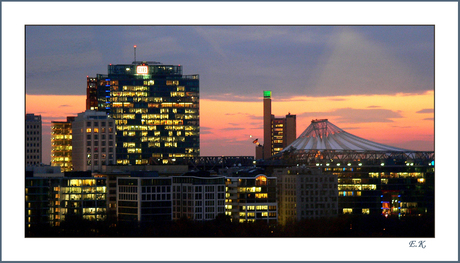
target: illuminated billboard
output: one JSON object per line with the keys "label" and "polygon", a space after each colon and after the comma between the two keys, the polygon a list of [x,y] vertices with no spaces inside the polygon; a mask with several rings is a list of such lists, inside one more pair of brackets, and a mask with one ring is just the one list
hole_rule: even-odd
{"label": "illuminated billboard", "polygon": [[144,66],[137,66],[136,70],[137,74],[148,74],[148,66],[146,66],[142,65]]}

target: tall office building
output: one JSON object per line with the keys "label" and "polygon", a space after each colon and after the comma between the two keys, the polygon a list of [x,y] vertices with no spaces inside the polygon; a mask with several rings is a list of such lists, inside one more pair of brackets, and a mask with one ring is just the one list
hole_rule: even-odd
{"label": "tall office building", "polygon": [[116,150],[117,164],[127,165],[166,164],[175,163],[184,158],[199,157],[199,75],[182,75],[182,65],[166,65],[156,62],[141,62],[135,61],[131,64],[108,65],[108,75],[98,74],[96,78],[88,78],[88,90],[94,81],[96,81],[96,93],[91,90],[88,94],[87,102],[97,100],[97,104],[94,109],[105,112],[114,119],[117,132],[116,138],[117,144]]}
{"label": "tall office building", "polygon": [[97,95],[96,97],[97,91],[97,82],[96,78],[87,76],[87,91],[86,106],[86,110],[96,110],[98,105],[97,104]]}
{"label": "tall office building", "polygon": [[26,155],[25,157],[26,161],[26,166],[35,165],[39,165],[42,161],[42,126],[41,115],[30,114],[26,114],[25,118],[26,124],[26,147],[25,151]]}
{"label": "tall office building", "polygon": [[114,164],[116,159],[115,150],[115,129],[114,120],[110,118],[103,112],[88,110],[82,113],[79,113],[72,125],[72,155],[73,171],[102,171],[102,165],[107,165]]}
{"label": "tall office building", "polygon": [[76,117],[67,117],[67,121],[51,121],[51,166],[60,166],[62,172],[68,171],[72,171],[72,123]]}
{"label": "tall office building", "polygon": [[264,94],[263,103],[264,135],[263,156],[259,156],[261,151],[256,148],[256,159],[262,158],[267,159],[276,154],[282,150],[296,139],[296,115],[291,115],[290,113],[284,118],[275,118],[275,116],[271,114],[271,91],[264,91],[263,96]]}

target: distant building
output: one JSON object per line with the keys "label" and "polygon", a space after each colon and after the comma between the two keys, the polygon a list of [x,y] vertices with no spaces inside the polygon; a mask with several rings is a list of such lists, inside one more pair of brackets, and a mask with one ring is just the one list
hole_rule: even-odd
{"label": "distant building", "polygon": [[117,131],[116,146],[117,165],[173,164],[187,158],[199,157],[199,75],[182,75],[182,65],[166,65],[156,62],[135,61],[131,64],[108,65],[108,75],[97,74],[96,78],[87,77],[87,108],[105,112],[114,119]]}
{"label": "distant building", "polygon": [[276,154],[282,150],[288,145],[292,143],[296,138],[296,115],[291,115],[290,113],[284,118],[275,118],[275,116],[271,114],[271,91],[264,91],[263,106],[263,115],[264,123],[263,121],[264,133],[263,156],[260,156],[260,149],[258,149],[259,145],[256,148],[256,159],[267,159]]}
{"label": "distant building", "polygon": [[329,173],[328,174],[322,173],[320,168],[289,167],[291,168],[277,169],[274,170],[273,176],[277,177],[278,189],[279,222],[284,225],[285,223],[307,219],[312,219],[336,217],[338,213],[338,202],[337,179],[337,175]]}
{"label": "distant building", "polygon": [[276,223],[278,219],[278,214],[276,177],[268,177],[262,174],[254,176],[252,175],[237,177],[226,177],[226,200],[225,204],[226,210],[225,214],[231,217],[232,221],[240,223],[262,221],[269,223]]}
{"label": "distant building", "polygon": [[115,138],[115,130],[114,119],[108,118],[106,113],[88,110],[78,114],[72,124],[72,158],[73,170],[78,171],[102,171],[102,166],[115,164],[116,160],[116,154],[115,147],[116,143]]}
{"label": "distant building", "polygon": [[87,75],[87,91],[86,106],[86,110],[96,110],[98,109],[97,90],[97,79],[93,77],[88,77]]}
{"label": "distant building", "polygon": [[26,166],[34,165],[38,165],[42,163],[42,124],[41,115],[30,114],[26,114],[25,119],[25,131],[26,135],[25,150],[25,156]]}
{"label": "distant building", "polygon": [[204,172],[190,172],[180,176],[176,176],[172,177],[173,203],[173,219],[176,220],[183,218],[187,218],[192,220],[201,221],[214,220],[218,214],[225,214],[225,177],[210,176]]}
{"label": "distant building", "polygon": [[129,174],[132,172],[141,171],[146,172],[150,172],[152,171],[157,172],[161,176],[178,176],[188,172],[188,166],[186,165],[143,165],[134,166],[116,165],[108,165],[102,167],[102,173],[125,173]]}
{"label": "distant building", "polygon": [[67,121],[51,121],[51,166],[60,166],[62,172],[69,171],[73,171],[72,162],[72,123],[76,117],[67,117]]}
{"label": "distant building", "polygon": [[392,216],[406,216],[428,214],[434,214],[434,152],[414,151],[382,144],[358,137],[343,130],[331,123],[326,119],[315,119],[298,138],[279,154],[273,157],[274,162],[281,161],[290,166],[298,164],[311,169],[321,169],[322,174],[328,174],[337,176],[338,206],[338,214],[348,214],[363,215],[361,214]]}
{"label": "distant building", "polygon": [[172,179],[168,177],[117,177],[117,217],[119,221],[138,222],[163,222],[172,220],[172,200],[171,189]]}
{"label": "distant building", "polygon": [[48,224],[52,226],[59,226],[61,222],[71,218],[75,218],[93,221],[100,221],[106,219],[106,186],[105,178],[83,177],[62,177],[51,174],[48,177],[43,175],[40,177],[34,176],[25,178],[26,227],[38,226],[41,224]]}

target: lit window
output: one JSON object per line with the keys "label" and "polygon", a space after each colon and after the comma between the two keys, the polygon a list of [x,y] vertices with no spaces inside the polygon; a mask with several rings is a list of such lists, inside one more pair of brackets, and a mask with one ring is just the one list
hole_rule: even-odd
{"label": "lit window", "polygon": [[92,132],[91,131],[91,128],[87,128],[86,131],[88,133]]}
{"label": "lit window", "polygon": [[352,208],[343,208],[343,214],[351,214],[352,212]]}

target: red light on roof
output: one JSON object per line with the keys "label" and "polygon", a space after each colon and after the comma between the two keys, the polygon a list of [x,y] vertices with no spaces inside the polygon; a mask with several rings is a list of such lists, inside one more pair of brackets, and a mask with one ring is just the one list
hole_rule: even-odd
{"label": "red light on roof", "polygon": [[134,48],[138,47],[136,46],[138,45],[134,45]]}

